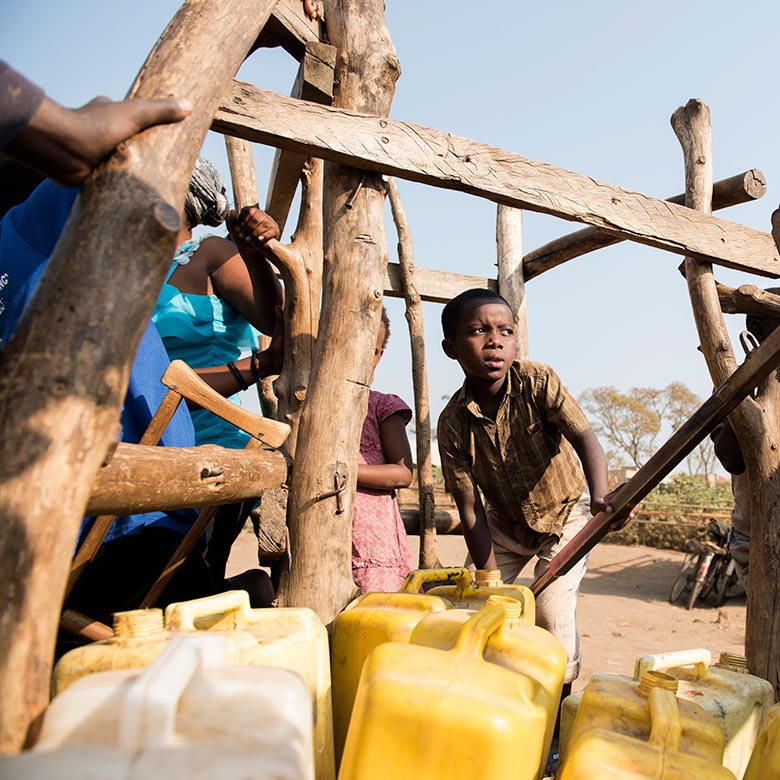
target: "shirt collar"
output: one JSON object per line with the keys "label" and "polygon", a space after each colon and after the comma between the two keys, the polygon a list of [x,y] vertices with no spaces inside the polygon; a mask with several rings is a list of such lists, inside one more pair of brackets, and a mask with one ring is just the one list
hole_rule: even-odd
{"label": "shirt collar", "polygon": [[[457,393],[456,401],[461,407],[467,410],[476,417],[480,418],[484,417],[472,393],[468,387],[465,381]],[[512,365],[508,374],[508,378],[507,389],[504,398],[508,395],[515,397],[521,395],[521,381],[519,375],[519,368],[518,363],[516,360]],[[502,407],[505,400],[502,399]]]}

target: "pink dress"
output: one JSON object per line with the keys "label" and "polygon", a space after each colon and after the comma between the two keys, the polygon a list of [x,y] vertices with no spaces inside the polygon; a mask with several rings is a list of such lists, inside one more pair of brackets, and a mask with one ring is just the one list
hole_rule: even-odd
{"label": "pink dress", "polygon": [[[363,593],[375,591],[384,592],[398,591],[406,575],[415,568],[394,490],[376,490],[358,487],[355,497],[352,536],[352,563],[353,579]],[[406,425],[411,419],[411,410],[403,400],[396,395],[370,391],[367,415],[362,430],[359,463],[378,465],[387,463],[381,444],[380,429],[382,422],[394,413],[400,412]]]}

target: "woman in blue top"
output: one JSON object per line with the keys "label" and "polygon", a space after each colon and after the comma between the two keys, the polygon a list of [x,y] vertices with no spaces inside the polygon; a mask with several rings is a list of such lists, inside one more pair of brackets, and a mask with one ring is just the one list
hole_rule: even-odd
{"label": "woman in blue top", "polygon": [[[274,270],[263,253],[264,244],[270,239],[279,237],[279,229],[274,220],[257,207],[247,207],[238,214],[229,210],[224,181],[210,162],[198,156],[184,207],[184,217],[172,266],[159,296],[152,319],[171,359],[181,359],[193,368],[213,388],[236,403],[240,403],[237,393],[265,377],[280,373],[283,354],[282,313],[283,292]],[[209,566],[223,575],[232,544],[242,528],[254,501],[221,506],[210,529],[206,558]],[[230,448],[244,448],[249,436],[206,410],[192,409],[191,413],[197,444],[211,443]],[[226,221],[232,240],[212,235],[193,240],[192,229],[198,225],[217,226]],[[255,349],[258,331],[273,335],[270,346],[264,352]],[[241,353],[250,350],[250,357],[240,358]]]}
{"label": "woman in blue top", "polygon": [[[185,202],[183,223],[179,233],[177,250],[168,276],[160,294],[152,317],[171,359],[181,359],[193,368],[216,390],[236,403],[240,403],[235,394],[262,378],[280,372],[282,356],[282,332],[276,332],[276,310],[283,302],[282,288],[273,269],[263,253],[263,245],[268,239],[280,237],[278,227],[273,219],[257,208],[246,208],[238,215],[229,210],[223,180],[210,162],[199,156]],[[193,410],[192,415],[197,444],[215,443],[225,447],[243,448],[249,437],[220,418],[204,410]],[[227,219],[228,231],[236,242],[214,235],[192,239],[192,229],[198,225],[217,226]],[[256,348],[258,331],[275,335],[268,351],[239,360],[240,354]]]}

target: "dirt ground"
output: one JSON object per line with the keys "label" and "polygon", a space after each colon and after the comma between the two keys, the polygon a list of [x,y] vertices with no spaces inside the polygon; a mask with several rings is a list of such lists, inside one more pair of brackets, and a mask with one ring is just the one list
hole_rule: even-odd
{"label": "dirt ground", "polygon": [[[728,600],[722,608],[716,608],[711,601],[700,602],[691,612],[680,605],[670,605],[667,600],[669,590],[679,570],[683,557],[682,553],[643,547],[628,547],[601,543],[591,554],[589,567],[579,596],[578,615],[583,665],[580,677],[573,687],[575,692],[583,688],[592,674],[598,672],[632,674],[635,659],[640,656],[685,649],[702,648],[709,649],[715,662],[721,652],[744,653],[745,596]],[[245,532],[235,545],[228,567],[229,576],[256,564],[254,535]],[[465,556],[465,545],[462,535],[438,536],[439,555],[443,565],[462,566]],[[418,537],[410,537],[413,553],[417,555]]]}

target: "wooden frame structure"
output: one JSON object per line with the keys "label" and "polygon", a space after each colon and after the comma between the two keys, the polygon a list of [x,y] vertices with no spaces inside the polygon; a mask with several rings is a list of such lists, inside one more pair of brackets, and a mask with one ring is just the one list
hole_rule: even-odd
{"label": "wooden frame structure", "polygon": [[[279,416],[293,426],[290,449],[295,455],[288,508],[293,568],[281,578],[281,603],[313,607],[327,624],[351,597],[350,525],[361,424],[367,403],[373,349],[383,294],[405,295],[414,320],[420,300],[446,300],[468,286],[495,285],[522,311],[525,281],[570,258],[616,240],[632,240],[682,255],[703,351],[715,384],[722,384],[736,367],[720,311],[777,311],[778,301],[746,287],[736,291],[716,286],[712,264],[772,277],[780,276],[780,257],[772,235],[711,216],[712,177],[707,108],[695,103],[675,113],[674,123],[686,155],[686,205],[656,199],[464,138],[387,118],[399,69],[384,17],[382,0],[325,0],[325,25],[307,22],[297,0],[187,0],[157,43],[129,94],[135,97],[187,94],[196,110],[183,124],[150,129],[122,145],[86,184],[39,286],[0,362],[0,600],[0,686],[5,694],[0,716],[0,751],[20,749],[46,704],[54,636],[73,543],[97,473],[109,450],[132,360],[173,252],[180,208],[195,157],[208,128],[280,149],[269,199],[285,217],[290,186],[307,157],[325,160],[322,203],[319,196],[320,163],[303,165],[304,199],[295,242],[276,246],[276,258],[288,288],[286,365],[278,386]],[[404,247],[400,266],[388,265],[383,216],[387,175],[461,191],[498,203],[499,280],[413,268],[410,240],[396,195],[394,209]],[[757,399],[748,398],[731,416],[744,451],[754,495],[752,552],[747,647],[751,672],[767,677],[780,690],[780,633],[765,628],[780,622],[780,477],[777,420],[762,409],[776,407],[777,383],[768,382]],[[258,45],[280,44],[300,60],[315,57],[317,70],[334,70],[332,107],[321,89],[316,103],[278,95],[232,79],[242,59]],[[524,256],[519,248],[520,208],[586,223],[589,227]],[[753,171],[717,184],[722,204],[748,200],[762,193],[761,173]],[[123,237],[131,231],[138,237],[133,254],[122,255]],[[203,51],[221,51],[219,61],[203,61]],[[310,97],[304,76],[294,94]],[[424,554],[431,563],[436,551],[426,544]],[[423,518],[433,504],[424,498]]]}

